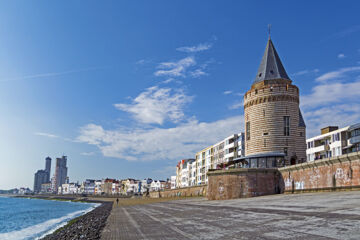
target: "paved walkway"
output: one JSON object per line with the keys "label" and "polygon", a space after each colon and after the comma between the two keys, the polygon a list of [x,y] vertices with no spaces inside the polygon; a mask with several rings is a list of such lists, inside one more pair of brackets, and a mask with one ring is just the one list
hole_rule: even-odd
{"label": "paved walkway", "polygon": [[204,199],[192,199],[133,206],[114,208],[102,233],[102,239],[162,239],[166,240],[177,239],[356,239],[360,239],[360,191],[355,192],[343,192],[288,195],[277,195],[253,198],[222,201],[208,201]]}

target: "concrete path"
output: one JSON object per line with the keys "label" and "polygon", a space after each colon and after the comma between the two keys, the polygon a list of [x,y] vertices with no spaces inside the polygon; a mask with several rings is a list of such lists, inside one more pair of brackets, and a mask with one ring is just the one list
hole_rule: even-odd
{"label": "concrete path", "polygon": [[162,239],[166,240],[177,239],[356,239],[360,239],[360,191],[355,192],[343,192],[288,195],[277,195],[253,198],[222,201],[208,201],[204,199],[192,199],[133,206],[114,208],[102,233],[102,239]]}

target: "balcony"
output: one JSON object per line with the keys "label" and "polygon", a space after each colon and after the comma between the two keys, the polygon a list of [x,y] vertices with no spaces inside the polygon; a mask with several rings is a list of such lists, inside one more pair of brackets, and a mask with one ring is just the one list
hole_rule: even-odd
{"label": "balcony", "polygon": [[360,135],[356,136],[355,136],[348,139],[348,145],[352,145],[360,142]]}
{"label": "balcony", "polygon": [[307,154],[309,154],[321,152],[325,151],[325,145],[322,145],[312,148],[306,150]]}
{"label": "balcony", "polygon": [[235,152],[232,152],[227,154],[226,153],[225,158],[235,157]]}
{"label": "balcony", "polygon": [[225,144],[225,149],[227,149],[237,147],[238,143],[237,142],[233,142],[231,143],[230,143],[226,145]]}

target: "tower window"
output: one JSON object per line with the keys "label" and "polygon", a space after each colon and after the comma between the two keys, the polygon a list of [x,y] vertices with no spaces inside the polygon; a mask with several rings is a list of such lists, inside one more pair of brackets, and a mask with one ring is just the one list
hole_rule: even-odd
{"label": "tower window", "polygon": [[288,148],[284,148],[284,152],[285,156],[288,156]]}
{"label": "tower window", "polygon": [[266,139],[264,139],[264,147],[266,147]]}
{"label": "tower window", "polygon": [[269,71],[271,72],[269,73],[274,74],[274,71],[272,70]]}
{"label": "tower window", "polygon": [[290,134],[290,118],[289,116],[285,116],[283,117],[284,127],[284,136],[289,136]]}
{"label": "tower window", "polygon": [[256,90],[255,88],[255,94],[259,93],[258,92],[257,88]]}
{"label": "tower window", "polygon": [[246,140],[250,140],[250,122],[246,122]]}
{"label": "tower window", "polygon": [[258,73],[260,74],[257,76],[261,77],[262,75],[262,73]]}

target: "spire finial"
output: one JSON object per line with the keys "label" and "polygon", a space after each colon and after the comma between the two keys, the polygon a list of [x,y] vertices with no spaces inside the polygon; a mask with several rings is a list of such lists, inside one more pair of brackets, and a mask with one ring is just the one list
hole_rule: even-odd
{"label": "spire finial", "polygon": [[271,38],[271,24],[268,24],[268,36],[270,40]]}

